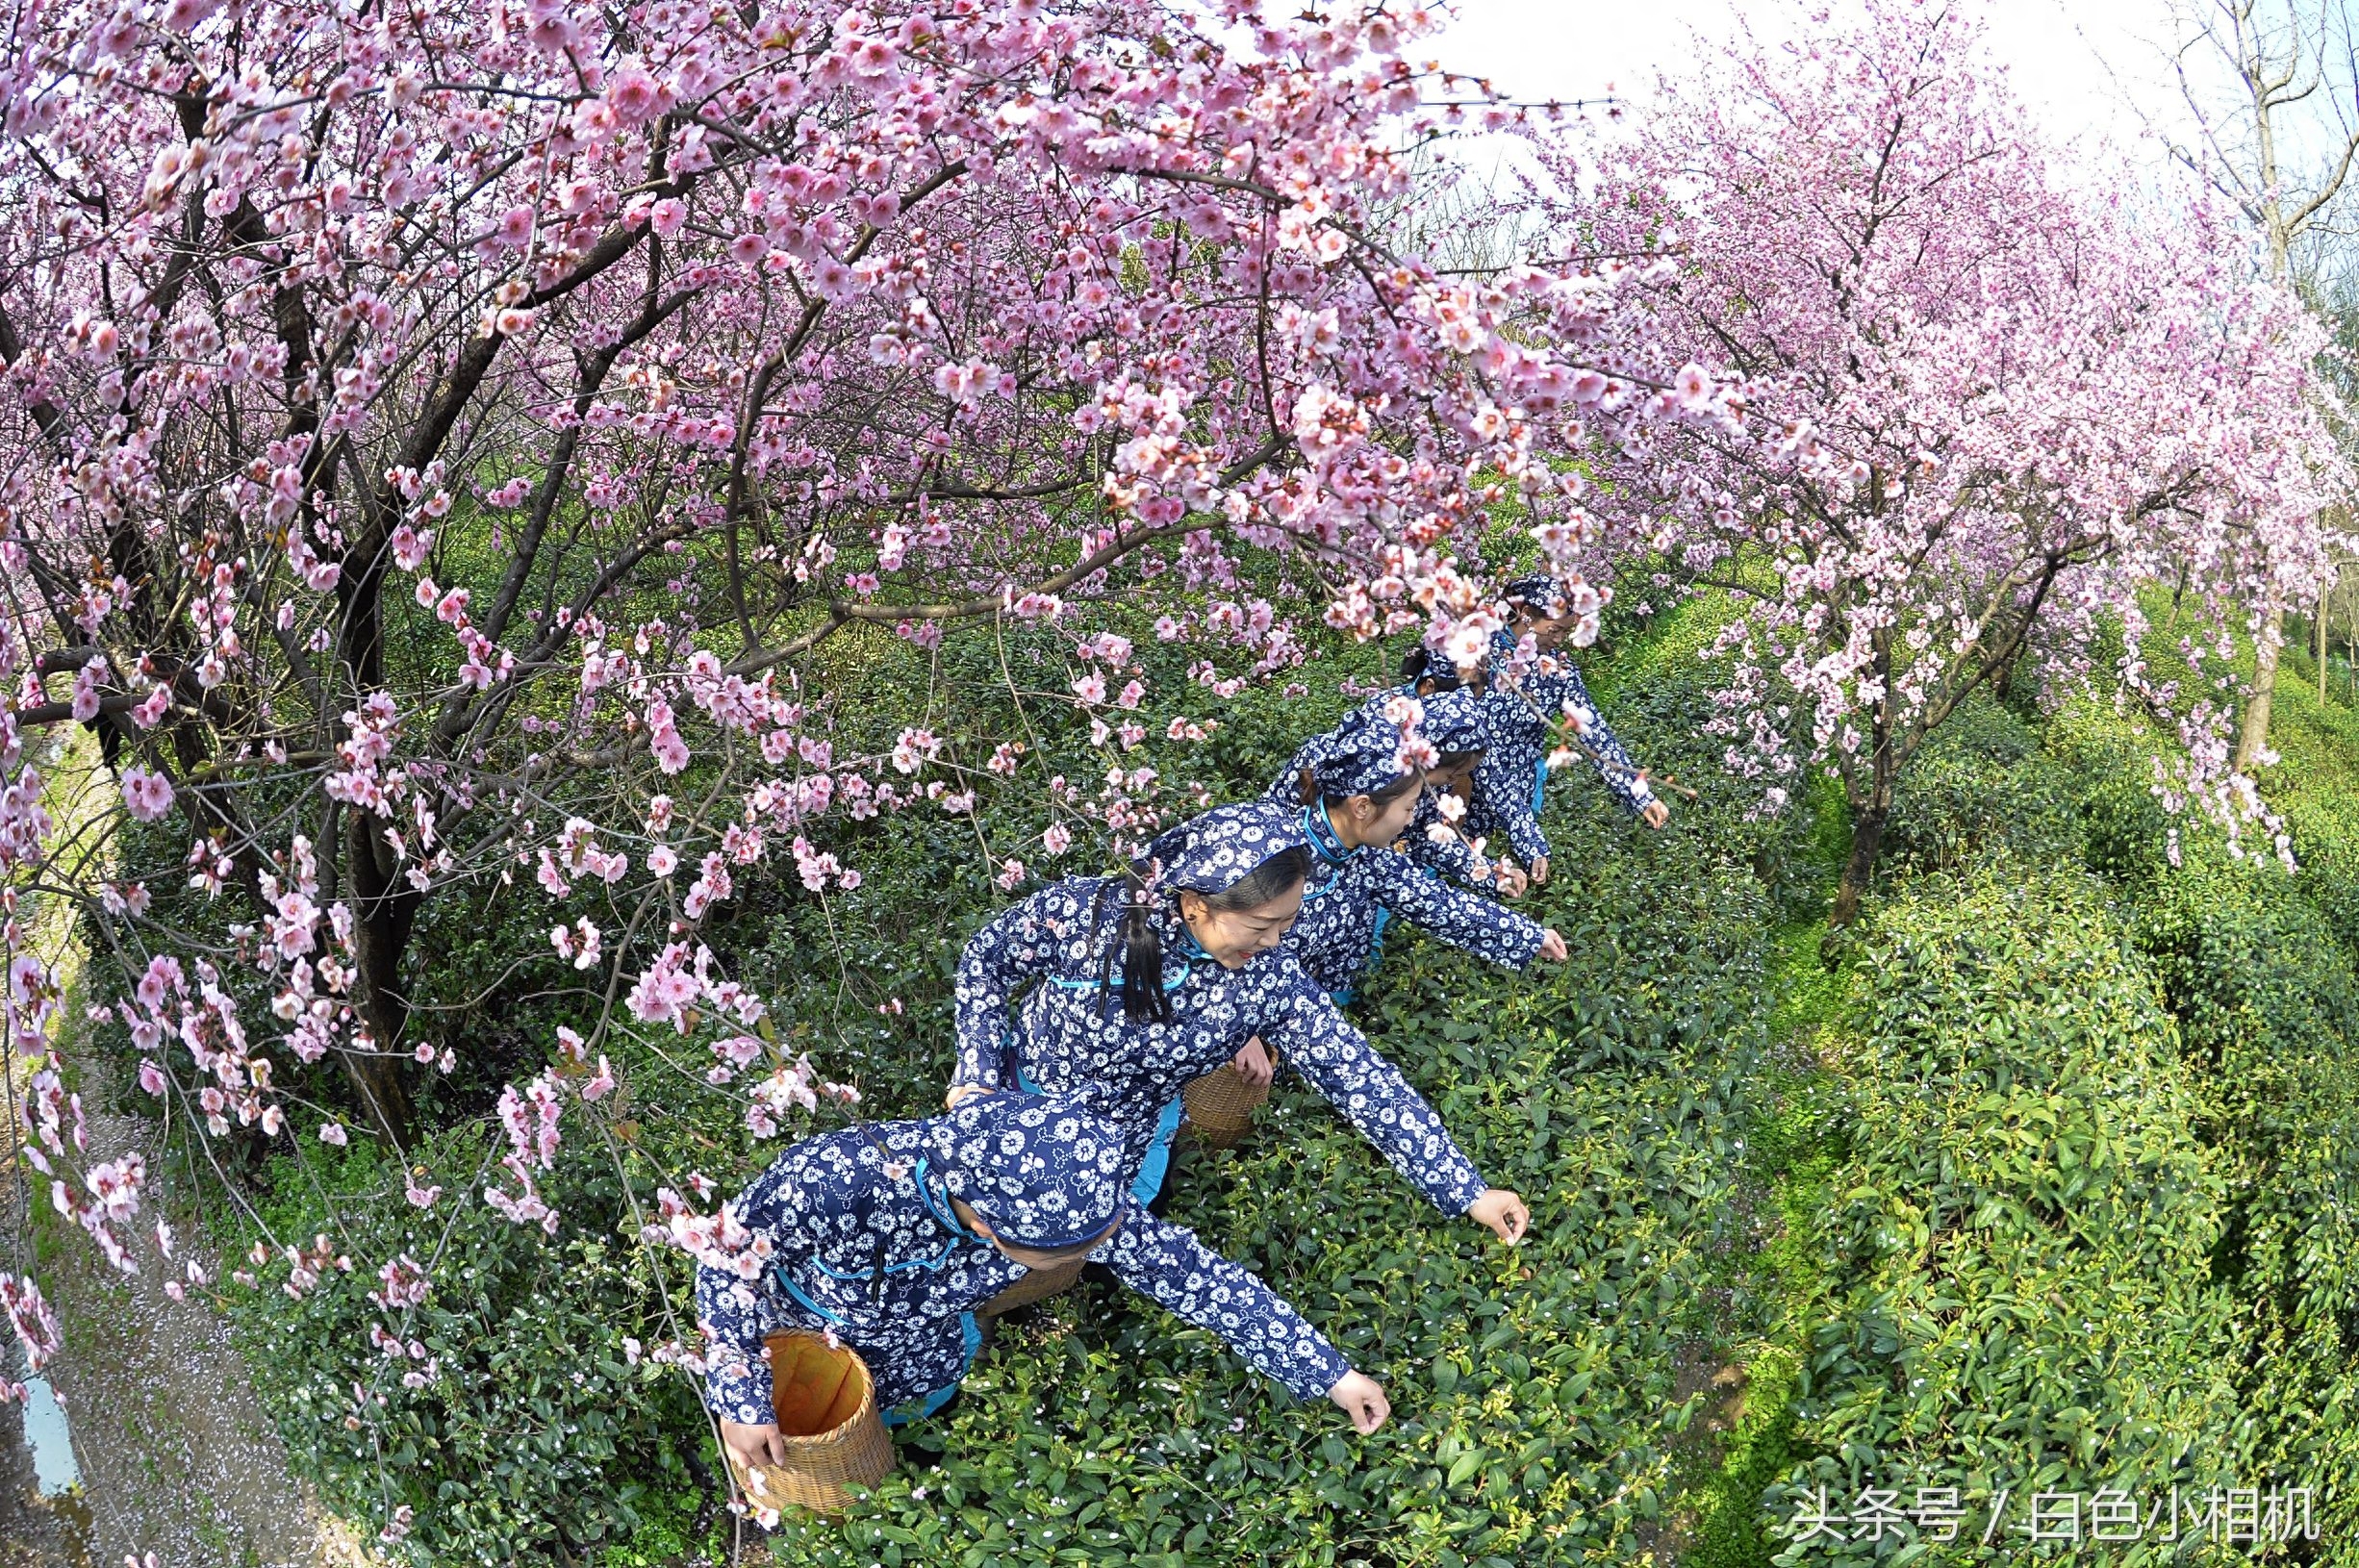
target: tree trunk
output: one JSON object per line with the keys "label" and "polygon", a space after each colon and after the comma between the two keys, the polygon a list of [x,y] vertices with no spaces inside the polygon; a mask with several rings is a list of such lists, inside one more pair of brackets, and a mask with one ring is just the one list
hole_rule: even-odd
{"label": "tree trunk", "polygon": [[2321,709],[2325,707],[2327,673],[2327,643],[2326,619],[2329,597],[2322,593],[2320,598],[2314,623],[2314,642],[2317,666],[2317,695]]}
{"label": "tree trunk", "polygon": [[[375,1129],[396,1149],[408,1149],[414,1132],[414,1113],[401,1050],[408,1005],[401,990],[401,965],[420,897],[398,878],[399,869],[370,812],[356,808],[346,814],[344,837],[345,891],[354,914],[357,967],[355,1001],[374,1041],[374,1051],[343,1053],[344,1068]],[[341,610],[337,653],[354,687],[363,693],[383,690],[382,590],[391,556],[383,543],[390,535],[389,514],[380,506],[362,507],[336,591]]]}
{"label": "tree trunk", "polygon": [[1864,799],[1858,802],[1849,852],[1829,919],[1829,937],[1855,922],[1862,898],[1869,886],[1893,798],[1897,768],[1890,714],[1890,663],[1888,634],[1878,633],[1874,670],[1886,695],[1878,699],[1871,740],[1870,773]]}
{"label": "tree trunk", "polygon": [[419,900],[395,880],[389,853],[368,831],[376,820],[364,811],[350,813],[347,844],[357,955],[356,998],[380,1054],[344,1054],[346,1071],[377,1130],[396,1148],[407,1149],[413,1134],[414,1109],[406,1081],[402,1050],[408,1004],[401,989],[401,966]]}
{"label": "tree trunk", "polygon": [[1889,804],[1864,809],[1855,819],[1851,846],[1829,920],[1831,929],[1840,929],[1855,922],[1863,896],[1870,884],[1883,835],[1889,817]]}
{"label": "tree trunk", "polygon": [[2284,619],[2282,603],[2272,594],[2266,613],[2263,631],[2256,643],[2256,668],[2249,700],[2245,712],[2235,760],[2238,771],[2251,771],[2261,752],[2267,747]]}
{"label": "tree trunk", "polygon": [[2000,661],[1991,681],[1991,694],[1998,702],[2005,704],[2012,700],[2013,685],[2023,644],[2019,639],[2015,645]]}

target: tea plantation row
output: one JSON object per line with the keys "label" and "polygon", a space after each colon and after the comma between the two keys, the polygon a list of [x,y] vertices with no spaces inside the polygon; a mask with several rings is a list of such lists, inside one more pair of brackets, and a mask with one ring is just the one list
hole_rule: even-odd
{"label": "tea plantation row", "polygon": [[[2107,1560],[2359,1560],[2359,1296],[2351,1230],[2359,1179],[2359,818],[2341,804],[2359,763],[2359,722],[2290,694],[2278,779],[2304,873],[2232,863],[2212,834],[2187,827],[2174,869],[2133,728],[2086,701],[2044,720],[1988,705],[1965,717],[1909,780],[1866,931],[1821,964],[1818,922],[1843,823],[1822,793],[1783,822],[1755,822],[1696,727],[1709,709],[1695,619],[1623,636],[1591,669],[1633,749],[1704,790],[1662,835],[1644,834],[1583,780],[1559,790],[1557,880],[1534,901],[1571,943],[1570,964],[1518,979],[1413,937],[1395,942],[1357,1013],[1492,1176],[1532,1201],[1534,1233],[1512,1253],[1430,1210],[1306,1089],[1284,1085],[1247,1146],[1181,1160],[1171,1215],[1264,1274],[1392,1391],[1395,1422],[1363,1441],[1325,1406],[1295,1407],[1206,1336],[1097,1282],[1008,1321],[950,1413],[903,1433],[903,1466],[842,1525],[793,1524],[770,1544],[783,1564],[1509,1565],[1688,1560],[1993,1560],[2031,1549],[2017,1532],[1978,1539],[1996,1494],[2312,1483],[2320,1540],[2273,1545],[2119,1543]],[[420,1562],[666,1561],[725,1550],[713,1452],[682,1376],[639,1353],[684,1331],[685,1269],[626,1239],[653,1187],[691,1166],[734,1184],[768,1158],[719,1095],[652,1058],[631,1064],[641,1099],[570,1140],[548,1191],[567,1219],[558,1245],[447,1198],[433,1213],[339,1201],[402,1185],[368,1152],[311,1146],[254,1171],[274,1226],[300,1235],[342,1222],[354,1255],[438,1257],[451,1279],[418,1315],[434,1376],[410,1388],[369,1347],[363,1287],[224,1296],[297,1457],[356,1520],[413,1505]],[[868,886],[820,912],[796,889],[749,894],[712,938],[815,1053],[859,1072],[878,1113],[922,1109],[947,1074],[949,976],[959,937],[998,906],[966,823],[915,816],[881,824],[855,849]],[[489,1146],[476,1112],[503,1072],[532,1072],[560,1015],[528,967],[510,1005],[457,1016],[454,1040],[477,1066],[440,1092],[453,1120],[418,1163],[455,1193],[480,1187]],[[1209,744],[1155,765],[1216,773],[1216,795],[1252,791],[1343,697],[1248,692]],[[1959,1487],[1973,1523],[1950,1545],[1895,1533],[1790,1545],[1779,1532],[1810,1507],[1918,1487]],[[512,901],[426,932],[431,986],[546,949],[535,907]],[[885,647],[866,688],[962,679],[983,703],[997,670],[904,666]],[[1091,777],[1087,738],[1033,713],[1040,766]],[[1324,685],[1377,670],[1373,652],[1332,649],[1306,670]],[[1014,841],[1034,803],[1014,793],[985,809],[983,831]],[[352,1430],[356,1379],[385,1399]]]}

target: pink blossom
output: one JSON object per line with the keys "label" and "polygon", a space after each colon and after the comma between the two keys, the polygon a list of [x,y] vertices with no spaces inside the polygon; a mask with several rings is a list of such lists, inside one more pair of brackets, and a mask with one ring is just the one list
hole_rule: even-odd
{"label": "pink blossom", "polygon": [[891,756],[892,766],[902,774],[913,774],[926,762],[936,757],[941,749],[942,742],[927,729],[910,728],[902,731],[896,744]]}
{"label": "pink blossom", "polygon": [[78,721],[86,722],[95,718],[100,710],[101,699],[97,683],[98,663],[94,661],[82,666],[76,672],[69,710],[73,719]]}
{"label": "pink blossom", "polygon": [[163,25],[174,32],[188,34],[216,13],[219,8],[219,0],[170,0],[163,14]]}
{"label": "pink blossom", "polygon": [[[1832,771],[1861,821],[1878,820],[1934,726],[2030,644],[2053,691],[2080,677],[2118,630],[2129,690],[2189,729],[2186,768],[2157,787],[2234,822],[2265,809],[2223,776],[2226,755],[2194,737],[2226,721],[2225,709],[2158,691],[2141,675],[2142,593],[2167,580],[2215,626],[2308,594],[2333,574],[2317,518],[2348,501],[2352,479],[2320,417],[2319,328],[2288,289],[2251,277],[2248,235],[2197,186],[2169,186],[2162,219],[2068,182],[1989,63],[1976,14],[1867,0],[1863,20],[1815,24],[1805,47],[1733,46],[1667,88],[1645,123],[1580,175],[1597,197],[1565,195],[1555,215],[1611,252],[1678,234],[1677,286],[1658,292],[1661,359],[1626,395],[1663,408],[1657,439],[1613,449],[1545,546],[1561,569],[1585,546],[1675,562],[1694,581],[1741,559],[1768,590],[1741,601],[1708,654],[1730,670],[1711,729],[1730,774],[1758,780],[1760,810],[1782,807],[1809,772]],[[1594,634],[1603,595],[1575,594],[1573,644]],[[1840,919],[1861,891],[1854,877],[1837,900]],[[1762,160],[1769,143],[1797,147],[1796,157]],[[1706,368],[1734,359],[1743,378]]]}
{"label": "pink blossom", "polygon": [[61,1336],[57,1319],[37,1285],[30,1277],[0,1272],[0,1308],[6,1311],[25,1352],[25,1363],[28,1370],[36,1373],[43,1369],[61,1346]]}
{"label": "pink blossom", "polygon": [[121,795],[131,815],[143,822],[161,819],[172,806],[175,797],[174,789],[167,779],[142,766],[135,766],[122,773]]}
{"label": "pink blossom", "polygon": [[429,1282],[423,1267],[405,1252],[379,1269],[377,1277],[380,1281],[380,1289],[369,1294],[372,1301],[390,1311],[422,1304],[428,1294]]}
{"label": "pink blossom", "polygon": [[627,66],[610,73],[606,85],[605,101],[621,123],[627,125],[641,124],[664,112],[669,95],[658,82],[647,71],[635,66]]}

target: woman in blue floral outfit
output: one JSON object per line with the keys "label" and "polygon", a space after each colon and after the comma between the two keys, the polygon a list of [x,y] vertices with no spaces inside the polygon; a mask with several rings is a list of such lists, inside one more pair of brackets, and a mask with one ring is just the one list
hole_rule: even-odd
{"label": "woman in blue floral outfit", "polygon": [[1230,1061],[1256,1036],[1276,1048],[1444,1214],[1473,1217],[1511,1244],[1521,1238],[1529,1214],[1514,1192],[1488,1187],[1424,1100],[1348,1021],[1281,944],[1299,912],[1309,861],[1299,815],[1258,800],[1214,809],[1150,846],[1147,876],[1078,878],[1056,883],[1002,913],[966,944],[956,980],[958,1060],[950,1100],[1012,1086],[1067,1097],[1121,1126],[1139,1202],[1160,1191],[1185,1083]]}
{"label": "woman in blue floral outfit", "polygon": [[1190,1231],[1140,1211],[1127,1192],[1128,1150],[1122,1129],[1053,1098],[992,1093],[934,1118],[868,1125],[807,1139],[787,1150],[728,1206],[733,1250],[699,1266],[695,1293],[707,1342],[706,1397],[730,1450],[746,1465],[783,1463],[762,1338],[784,1328],[828,1333],[862,1355],[883,1408],[922,1400],[938,1408],[964,1377],[980,1340],[974,1309],[1032,1270],[1086,1255],[1188,1322],[1221,1335],[1248,1363],[1302,1399],[1331,1398],[1363,1433],[1382,1425],[1389,1408],[1380,1385],[1353,1370],[1332,1344],[1254,1275],[1205,1250]]}
{"label": "woman in blue floral outfit", "polygon": [[1334,729],[1305,745],[1269,797],[1300,812],[1306,838],[1317,859],[1299,918],[1284,944],[1315,981],[1343,999],[1375,960],[1383,929],[1396,916],[1478,957],[1521,971],[1537,955],[1560,963],[1566,955],[1561,937],[1500,904],[1448,885],[1393,847],[1409,830],[1424,793],[1425,770],[1407,759],[1412,743],[1426,761],[1459,752],[1472,737],[1471,703],[1453,693],[1417,700],[1387,693],[1357,709]]}
{"label": "woman in blue floral outfit", "polygon": [[1577,621],[1558,582],[1537,575],[1509,584],[1506,595],[1516,619],[1493,640],[1485,696],[1487,747],[1476,773],[1466,823],[1473,834],[1504,837],[1536,884],[1548,879],[1550,846],[1539,824],[1550,752],[1560,744],[1552,724],[1568,715],[1603,783],[1627,811],[1654,829],[1668,820],[1669,806],[1654,793],[1647,775],[1603,720],[1572,662],[1560,651]]}

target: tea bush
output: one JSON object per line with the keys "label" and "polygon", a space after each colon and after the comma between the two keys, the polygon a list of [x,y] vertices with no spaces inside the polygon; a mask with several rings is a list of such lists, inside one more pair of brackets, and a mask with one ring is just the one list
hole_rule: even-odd
{"label": "tea bush", "polygon": [[773,1550],[787,1564],[995,1563],[1021,1559],[1155,1563],[1541,1563],[1630,1555],[1665,1538],[1675,1522],[1679,1451],[1703,1401],[1681,1381],[1686,1364],[1709,1351],[1743,1225],[1735,1204],[1743,1068],[1762,1039],[1760,889],[1688,840],[1639,840],[1602,805],[1557,826],[1571,879],[1546,892],[1540,907],[1571,939],[1573,963],[1531,981],[1486,972],[1419,938],[1393,944],[1362,1009],[1378,1044],[1425,1090],[1492,1179],[1520,1188],[1535,1207],[1535,1232],[1512,1253],[1432,1211],[1305,1087],[1281,1087],[1256,1138],[1233,1155],[1195,1151],[1181,1161],[1171,1214],[1268,1277],[1391,1390],[1397,1419],[1374,1439],[1358,1439],[1327,1407],[1298,1408],[1207,1337],[1101,1283],[1012,1323],[953,1410],[910,1440],[943,1455],[932,1468],[899,1472],[841,1529],[784,1532]]}
{"label": "tea bush", "polygon": [[[2299,868],[2289,873],[2266,848],[2234,859],[2215,833],[2184,832],[2176,868],[2162,850],[2167,830],[2121,781],[2150,777],[2151,738],[2093,706],[2073,710],[2050,728],[2052,747],[2084,770],[2076,788],[2091,824],[2092,858],[2125,895],[2129,934],[2153,970],[2178,1024],[2197,1109],[2196,1133],[2224,1184],[2225,1201],[2211,1272],[2239,1303],[2231,1369],[2243,1420],[2222,1439],[2245,1476],[2304,1479],[2318,1484],[2321,1538],[2348,1539],[2359,1525],[2359,1427],[2346,1413],[2359,1406],[2359,1270],[2353,1227],[2359,1201],[2359,827],[2350,789],[2359,779],[2359,714],[2295,682],[2281,687],[2273,738],[2285,760],[2264,773],[2270,806],[2281,813]],[[2144,817],[2144,833],[2123,829]]]}
{"label": "tea bush", "polygon": [[[2184,823],[2179,869],[2147,785],[2153,739],[2095,703],[2067,702],[2037,723],[1994,702],[1970,706],[1904,776],[1866,938],[1821,962],[1823,901],[1848,835],[1839,791],[1816,779],[1783,817],[1757,817],[1710,735],[1712,606],[1617,617],[1586,672],[1634,751],[1700,790],[1661,835],[1635,827],[1585,776],[1554,790],[1559,877],[1528,905],[1567,936],[1572,962],[1517,978],[1402,932],[1356,1010],[1376,1042],[1432,1098],[1489,1176],[1533,1202],[1535,1231],[1513,1253],[1431,1210],[1302,1084],[1282,1081],[1258,1133],[1236,1152],[1185,1151],[1170,1213],[1284,1291],[1392,1393],[1395,1423],[1362,1440],[1329,1406],[1298,1407],[1205,1336],[1103,1281],[1008,1319],[951,1408],[902,1432],[903,1465],[842,1522],[789,1521],[769,1546],[791,1568],[1021,1563],[1493,1565],[1654,1560],[1755,1568],[1775,1556],[1804,1498],[1861,1487],[2319,1482],[2324,1527],[2350,1524],[2352,1313],[2351,876],[2359,851],[2333,790],[2284,788],[2303,877],[2235,866]],[[446,1121],[410,1174],[448,1190],[435,1209],[376,1205],[370,1230],[336,1238],[357,1259],[437,1257],[458,1281],[415,1314],[420,1359],[370,1348],[369,1278],[339,1278],[298,1302],[267,1290],[222,1294],[248,1352],[276,1365],[274,1416],[332,1504],[365,1518],[408,1502],[418,1563],[710,1559],[729,1539],[709,1429],[684,1378],[645,1352],[686,1328],[687,1267],[633,1246],[634,1208],[692,1169],[731,1189],[774,1155],[698,1077],[620,1040],[641,1098],[572,1132],[544,1186],[565,1218],[554,1245],[486,1211],[484,1108],[580,1004],[524,898],[460,911],[422,931],[420,986],[466,1066],[430,1091]],[[875,1115],[929,1110],[950,1068],[950,980],[960,942],[1005,900],[977,851],[1037,859],[1037,789],[1051,771],[1088,785],[1108,764],[1066,709],[1027,695],[1062,682],[1053,639],[924,650],[882,638],[832,647],[848,727],[898,725],[922,698],[1029,738],[1027,770],[968,821],[919,811],[846,828],[868,885],[821,904],[789,888],[744,887],[704,937],[775,1009],[783,1042],[857,1077]],[[1258,793],[1298,742],[1386,674],[1391,651],[1325,647],[1301,677],[1241,692],[1207,743],[1129,754],[1166,771],[1170,808]],[[274,1231],[326,1229],[339,1191],[400,1192],[402,1171],[310,1143],[251,1172]],[[2359,745],[2293,696],[2290,745],[2321,753],[2322,778]],[[1185,691],[1180,656],[1139,637],[1158,693]]]}
{"label": "tea bush", "polygon": [[[2071,873],[2025,877],[1929,879],[1883,909],[1862,963],[1872,972],[1840,1048],[1858,1119],[1854,1155],[1836,1176],[1831,1235],[1839,1311],[1814,1327],[1795,1404],[1802,1433],[1822,1452],[1769,1491],[1771,1510],[1793,1515],[1823,1486],[1833,1503],[1870,1487],[1955,1486],[1986,1505],[2000,1493],[2210,1485],[2230,1468],[2219,1439],[2235,1426],[2233,1295],[2213,1278],[2212,1253],[2221,1235],[2228,1187],[2196,1136],[2201,1108],[2153,977],[2127,947],[2095,890]],[[1878,1555],[1873,1542],[1820,1540],[1809,1549],[1843,1561]]]}
{"label": "tea bush", "polygon": [[2055,764],[2042,753],[2041,737],[2017,714],[1979,693],[1970,698],[1933,735],[1901,773],[1882,847],[1884,875],[1893,877],[1963,869],[2004,855],[2027,867],[2079,859],[2085,831]]}
{"label": "tea bush", "polygon": [[[256,1382],[294,1459],[334,1505],[357,1518],[383,1517],[404,1503],[417,1512],[412,1549],[433,1563],[557,1561],[633,1538],[674,1538],[684,1545],[720,1479],[701,1452],[699,1404],[677,1372],[636,1353],[678,1332],[664,1306],[685,1277],[625,1237],[617,1181],[598,1161],[570,1157],[544,1189],[567,1221],[557,1240],[509,1223],[465,1192],[426,1214],[384,1203],[344,1205],[347,1227],[335,1243],[356,1260],[356,1275],[295,1300],[271,1289],[235,1295],[235,1317],[246,1353],[286,1375]],[[266,1211],[281,1234],[305,1238],[314,1204],[338,1191],[359,1193],[401,1180],[364,1145],[302,1155],[318,1187]],[[444,1264],[426,1301],[404,1313],[389,1313],[367,1299],[368,1262],[404,1255]],[[419,1152],[422,1167],[488,1176],[493,1155],[479,1127],[448,1133]],[[406,1343],[387,1353],[369,1338],[378,1324],[401,1330]]]}
{"label": "tea bush", "polygon": [[2236,1454],[2247,1474],[2321,1479],[2321,1529],[2330,1536],[2359,1527],[2359,1425],[2319,1419],[2319,1411],[2359,1406],[2359,992],[2350,950],[2304,895],[2303,882],[2273,865],[2235,865],[2206,844],[2173,875],[2157,879],[2136,909],[2135,940],[2150,957],[2181,1025],[2196,1100],[2196,1128],[2225,1187],[2221,1227],[2210,1260],[2213,1276],[2240,1305],[2232,1375],[2244,1421],[2237,1429]]}

